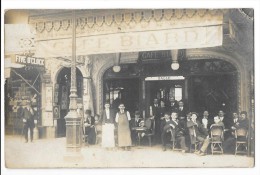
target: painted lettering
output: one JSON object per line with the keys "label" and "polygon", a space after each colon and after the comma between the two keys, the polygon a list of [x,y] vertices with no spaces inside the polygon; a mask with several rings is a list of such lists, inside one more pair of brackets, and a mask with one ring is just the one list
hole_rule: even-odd
{"label": "painted lettering", "polygon": [[148,37],[148,39],[146,43],[148,45],[154,45],[157,44],[155,45],[159,44],[157,40],[157,39],[154,34],[150,34]]}
{"label": "painted lettering", "polygon": [[121,38],[121,46],[125,47],[126,46],[131,46],[133,44],[132,37],[128,35],[125,35],[121,36],[120,40]]}

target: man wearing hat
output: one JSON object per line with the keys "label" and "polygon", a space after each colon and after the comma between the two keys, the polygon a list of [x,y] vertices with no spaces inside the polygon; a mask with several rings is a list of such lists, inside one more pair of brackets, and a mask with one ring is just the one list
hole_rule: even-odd
{"label": "man wearing hat", "polygon": [[208,143],[209,145],[210,139],[209,141],[208,129],[203,126],[199,121],[197,121],[198,114],[196,112],[192,112],[191,119],[191,120],[187,122],[187,126],[189,129],[190,138],[191,144],[195,144],[196,141],[199,141],[201,146],[199,151],[194,152],[197,153],[200,155],[205,155],[205,151],[207,148]]}
{"label": "man wearing hat", "polygon": [[34,112],[31,106],[31,102],[29,101],[26,102],[26,107],[24,109],[22,113],[24,125],[24,129],[23,132],[24,130],[25,141],[27,144],[28,140],[28,130],[30,130],[30,139],[32,143],[33,141],[33,130],[35,126],[35,125],[37,122],[37,120],[34,120]]}
{"label": "man wearing hat", "polygon": [[96,133],[95,124],[95,120],[93,116],[91,116],[91,110],[89,109],[88,108],[85,112],[84,124],[85,130],[85,135],[89,136],[87,138],[88,143],[91,144],[95,144],[96,142]]}
{"label": "man wearing hat", "polygon": [[170,141],[173,142],[175,138],[174,128],[175,128],[173,121],[171,119],[171,113],[169,112],[165,112],[163,119],[161,123],[161,134],[162,132],[161,136],[162,146],[163,151],[166,151],[166,144],[170,137]]}

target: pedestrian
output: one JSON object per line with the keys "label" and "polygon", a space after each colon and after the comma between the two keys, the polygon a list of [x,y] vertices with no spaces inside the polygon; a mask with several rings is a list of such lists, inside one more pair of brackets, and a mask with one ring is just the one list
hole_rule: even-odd
{"label": "pedestrian", "polygon": [[127,111],[125,111],[125,107],[123,103],[122,102],[119,106],[119,111],[116,115],[115,121],[117,122],[118,126],[118,146],[120,147],[124,147],[126,151],[127,150],[130,150],[130,146],[132,145],[131,136],[130,128],[129,123],[130,119],[131,121],[130,113]]}
{"label": "pedestrian", "polygon": [[91,109],[90,111],[89,109],[85,111],[85,115],[86,115],[84,119],[85,135],[87,135],[87,141],[88,143],[93,145],[94,144],[96,143],[96,135],[95,120],[93,116],[91,116]]}
{"label": "pedestrian", "polygon": [[108,102],[106,102],[104,108],[105,106],[105,108],[101,116],[102,118],[102,147],[108,149],[108,150],[113,148],[115,147],[115,143],[114,130],[115,129],[114,122],[115,114],[114,110],[110,108],[110,103]]}
{"label": "pedestrian", "polygon": [[26,102],[26,107],[24,109],[22,113],[24,126],[24,130],[23,128],[25,139],[25,143],[29,142],[28,141],[28,129],[30,132],[30,141],[33,142],[33,130],[35,126],[35,125],[37,122],[37,120],[34,120],[34,112],[31,106],[31,102],[29,101]]}

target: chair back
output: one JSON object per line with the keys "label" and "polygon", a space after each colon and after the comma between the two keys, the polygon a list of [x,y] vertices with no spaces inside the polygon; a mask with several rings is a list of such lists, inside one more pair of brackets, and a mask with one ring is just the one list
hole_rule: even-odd
{"label": "chair back", "polygon": [[247,138],[247,136],[248,132],[246,128],[238,128],[240,129],[236,129],[235,132],[235,138],[239,137],[243,137]]}
{"label": "chair back", "polygon": [[212,141],[223,141],[224,139],[224,130],[223,126],[213,125],[212,127],[211,125],[211,129],[210,132]]}

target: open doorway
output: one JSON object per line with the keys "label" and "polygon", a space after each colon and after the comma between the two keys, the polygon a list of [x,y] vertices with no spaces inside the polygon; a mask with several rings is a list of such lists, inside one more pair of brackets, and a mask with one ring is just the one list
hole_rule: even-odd
{"label": "open doorway", "polygon": [[159,107],[164,108],[165,108],[166,112],[167,110],[170,111],[171,106],[171,102],[175,102],[177,104],[180,100],[184,101],[185,94],[184,85],[184,80],[159,80],[157,81],[147,81],[146,84],[147,93],[146,98],[147,96],[146,105],[146,111],[149,112],[149,105],[150,107],[153,103],[154,99],[158,99],[159,103]]}
{"label": "open doorway", "polygon": [[[60,117],[61,118],[57,119],[57,137],[65,137],[66,135],[66,124],[65,119],[64,117],[68,114],[69,110],[70,99],[69,97],[70,93],[71,81],[71,68],[63,68],[59,73],[57,78],[57,82],[56,86],[58,90],[57,103],[57,104],[60,108]],[[81,99],[82,101],[83,85],[83,77],[79,69],[76,69],[77,85],[77,91],[78,99]]]}

